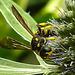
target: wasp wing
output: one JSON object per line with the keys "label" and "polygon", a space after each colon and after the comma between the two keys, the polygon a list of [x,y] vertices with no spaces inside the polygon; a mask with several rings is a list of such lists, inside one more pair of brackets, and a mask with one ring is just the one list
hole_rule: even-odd
{"label": "wasp wing", "polygon": [[13,39],[14,38],[8,37],[6,37],[1,40],[0,41],[0,46],[7,49],[16,49],[27,50],[25,49],[31,50],[31,47],[28,46],[18,41]]}
{"label": "wasp wing", "polygon": [[12,4],[12,7],[11,8],[13,13],[16,18],[25,29],[34,37],[35,36],[32,31],[27,24],[23,18],[16,9]]}

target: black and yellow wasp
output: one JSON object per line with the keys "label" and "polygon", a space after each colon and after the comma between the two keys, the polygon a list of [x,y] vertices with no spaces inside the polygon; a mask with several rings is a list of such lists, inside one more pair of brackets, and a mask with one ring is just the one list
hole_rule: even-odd
{"label": "black and yellow wasp", "polygon": [[40,55],[42,58],[47,60],[48,58],[49,60],[52,59],[56,58],[60,55],[60,51],[58,49],[59,44],[60,46],[60,42],[57,36],[57,34],[55,30],[56,26],[53,26],[49,23],[40,23],[36,25],[38,29],[36,30],[35,35],[30,28],[28,26],[23,18],[12,4],[12,8],[11,6],[12,10],[12,11],[14,15],[16,18],[20,23],[33,37],[31,43],[31,47],[24,44],[20,42],[17,42],[19,41],[12,39],[14,38],[6,37],[1,40],[0,41],[0,46],[4,47],[2,48],[11,49],[18,49],[25,50],[26,49],[36,52],[36,54]]}

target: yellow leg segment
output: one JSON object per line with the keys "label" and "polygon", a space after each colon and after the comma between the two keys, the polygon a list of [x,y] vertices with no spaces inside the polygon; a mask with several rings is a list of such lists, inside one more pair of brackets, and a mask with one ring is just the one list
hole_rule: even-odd
{"label": "yellow leg segment", "polygon": [[49,58],[52,54],[54,52],[53,48],[52,51],[48,52],[45,53],[49,55],[47,57],[43,57],[45,58],[43,59],[50,60]]}
{"label": "yellow leg segment", "polygon": [[54,37],[48,37],[50,38],[46,38],[46,40],[60,40]]}
{"label": "yellow leg segment", "polygon": [[48,52],[45,53],[49,55],[47,56],[53,55],[51,54],[55,51],[52,49],[52,51]]}
{"label": "yellow leg segment", "polygon": [[57,40],[61,43],[63,44],[64,43],[57,38],[53,37],[48,37],[50,38],[46,38],[46,40]]}
{"label": "yellow leg segment", "polygon": [[45,28],[53,28],[57,26],[48,25],[50,26],[46,26]]}
{"label": "yellow leg segment", "polygon": [[47,34],[47,30],[44,26],[44,30],[45,36]]}
{"label": "yellow leg segment", "polygon": [[45,26],[50,23],[40,23],[37,25],[41,26]]}
{"label": "yellow leg segment", "polygon": [[36,25],[41,26],[46,26],[45,29],[46,28],[52,28],[57,26],[48,25],[48,26],[45,25],[49,24],[50,23],[40,23]]}

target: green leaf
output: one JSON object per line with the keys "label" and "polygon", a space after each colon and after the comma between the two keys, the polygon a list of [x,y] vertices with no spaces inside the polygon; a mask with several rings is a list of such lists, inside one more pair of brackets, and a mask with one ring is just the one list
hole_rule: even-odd
{"label": "green leaf", "polygon": [[6,20],[11,27],[20,35],[26,40],[30,42],[32,38],[32,37],[22,26],[16,19],[13,14],[11,10],[11,6],[14,5],[18,11],[22,16],[23,18],[24,16],[24,18],[28,24],[30,28],[31,28],[34,33],[35,31],[37,28],[36,29],[36,24],[37,24],[29,14],[25,12],[16,4],[11,0],[0,0],[0,10]]}
{"label": "green leaf", "polygon": [[[24,75],[28,75],[26,74],[30,75],[37,74],[41,74],[42,73],[47,75],[48,73],[58,71],[58,66],[54,65],[49,65],[47,66],[46,64],[45,68],[43,65],[33,65],[29,64],[21,63],[16,62],[2,58],[0,58],[0,75],[6,75],[4,74],[9,75],[22,75],[20,74]],[[54,69],[54,67],[55,67],[55,68]]]}
{"label": "green leaf", "polygon": [[45,70],[42,66],[38,65],[33,65],[20,63],[9,60],[1,58],[0,59],[0,75],[3,75],[1,74],[6,75],[22,75],[20,74],[24,75],[31,74],[35,74],[44,73],[44,69]]}

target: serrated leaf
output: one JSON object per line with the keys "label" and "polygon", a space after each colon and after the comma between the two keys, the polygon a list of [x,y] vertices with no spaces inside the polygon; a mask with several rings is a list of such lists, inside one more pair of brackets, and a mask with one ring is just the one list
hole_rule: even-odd
{"label": "serrated leaf", "polygon": [[25,12],[16,4],[11,0],[0,0],[0,10],[6,20],[11,27],[20,35],[26,40],[30,42],[32,38],[32,37],[22,26],[16,19],[12,13],[11,8],[12,5],[14,5],[18,11],[22,16],[22,18],[23,16],[32,30],[34,33],[36,29],[36,24],[37,24],[29,14]]}

